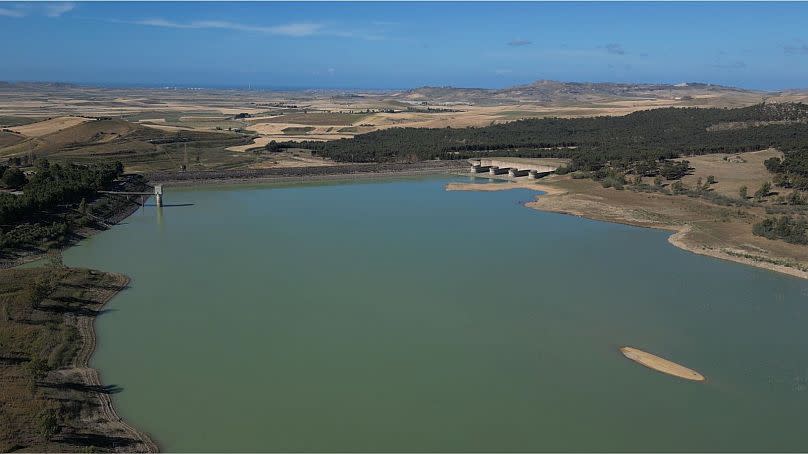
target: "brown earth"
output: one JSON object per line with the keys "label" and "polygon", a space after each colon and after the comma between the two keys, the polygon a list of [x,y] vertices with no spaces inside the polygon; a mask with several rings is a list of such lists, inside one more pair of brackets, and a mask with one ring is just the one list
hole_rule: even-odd
{"label": "brown earth", "polygon": [[57,132],[88,121],[91,119],[80,117],[67,117],[59,117],[25,125],[13,127],[12,130],[27,137],[39,137]]}
{"label": "brown earth", "polygon": [[[30,269],[13,269],[0,271],[0,403],[0,451],[66,452],[88,451],[154,452],[158,448],[150,438],[123,422],[111,406],[110,396],[118,390],[114,385],[102,385],[96,371],[87,365],[95,345],[93,320],[107,301],[127,285],[129,279],[122,275],[83,269],[73,269],[50,266]],[[43,299],[37,299],[35,288],[46,288]]]}

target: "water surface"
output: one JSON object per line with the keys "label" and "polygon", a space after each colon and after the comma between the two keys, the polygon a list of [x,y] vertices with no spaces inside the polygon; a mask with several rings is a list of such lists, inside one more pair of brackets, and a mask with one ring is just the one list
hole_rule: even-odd
{"label": "water surface", "polygon": [[[520,205],[534,196],[530,191],[445,192],[447,178],[346,184],[168,189],[166,208],[146,207],[116,227],[79,244],[65,253],[66,263],[121,272],[133,277],[131,288],[117,296],[97,323],[99,346],[93,360],[105,382],[124,388],[113,399],[122,416],[151,434],[167,451],[713,451],[808,451],[808,281],[687,253],[666,243],[668,233],[530,210]],[[658,373],[622,358],[617,348],[628,344],[669,358],[705,374],[707,383],[692,383]]]}

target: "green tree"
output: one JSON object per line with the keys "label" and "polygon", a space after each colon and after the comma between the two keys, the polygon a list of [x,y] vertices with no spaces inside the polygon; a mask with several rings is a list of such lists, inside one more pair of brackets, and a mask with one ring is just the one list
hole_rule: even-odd
{"label": "green tree", "polygon": [[32,380],[37,381],[43,379],[47,374],[51,370],[46,360],[38,356],[29,361],[26,365],[26,368],[31,376]]}
{"label": "green tree", "polygon": [[37,426],[40,433],[44,438],[49,438],[58,432],[59,428],[58,423],[58,419],[55,410],[49,408],[41,411],[37,416]]}
{"label": "green tree", "polygon": [[706,183],[707,185],[711,185],[716,183],[716,180],[714,175],[708,175],[707,178]]}
{"label": "green tree", "polygon": [[767,182],[763,183],[759,189],[755,192],[754,197],[757,201],[760,201],[767,197],[771,191],[771,183],[767,181]]}
{"label": "green tree", "polygon": [[746,200],[748,197],[748,190],[747,186],[744,185],[739,188],[739,196],[742,200]]}
{"label": "green tree", "polygon": [[27,294],[28,292],[29,301],[34,308],[38,307],[40,303],[44,301],[54,290],[55,286],[49,277],[41,277],[28,284],[26,288]]}
{"label": "green tree", "polygon": [[14,189],[19,188],[26,183],[26,179],[24,174],[19,168],[15,167],[8,167],[2,175],[2,182],[5,187]]}
{"label": "green tree", "polygon": [[88,208],[87,203],[85,198],[82,198],[79,204],[78,209],[79,213],[85,216],[88,214]]}
{"label": "green tree", "polygon": [[265,147],[265,149],[269,152],[277,152],[282,151],[283,147],[274,140],[271,140]]}

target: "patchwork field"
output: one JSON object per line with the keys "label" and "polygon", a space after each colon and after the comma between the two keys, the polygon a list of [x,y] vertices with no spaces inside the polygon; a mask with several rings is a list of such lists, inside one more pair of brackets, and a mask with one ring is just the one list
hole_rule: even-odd
{"label": "patchwork field", "polygon": [[[264,155],[264,147],[271,141],[330,141],[390,128],[454,128],[477,127],[529,118],[625,115],[634,111],[669,106],[732,107],[767,102],[799,101],[808,99],[805,92],[764,93],[702,84],[659,85],[581,84],[540,81],[532,84],[504,89],[422,88],[404,91],[327,90],[287,92],[281,91],[161,88],[157,89],[123,89],[84,87],[61,84],[0,84],[0,157],[48,156],[55,159],[120,159],[130,171],[163,170],[185,168],[200,170],[279,165],[286,160]],[[735,191],[730,178],[724,177],[717,190]],[[312,157],[311,164],[322,165],[330,161]]]}

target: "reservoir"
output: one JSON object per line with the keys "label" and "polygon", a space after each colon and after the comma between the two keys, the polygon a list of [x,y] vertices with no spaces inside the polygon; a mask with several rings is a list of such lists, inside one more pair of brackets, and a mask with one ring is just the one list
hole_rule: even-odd
{"label": "reservoir", "polygon": [[[460,176],[421,179],[271,186],[226,186],[167,190],[162,210],[148,205],[118,225],[65,251],[65,264],[124,273],[132,278],[131,287],[114,298],[96,322],[99,345],[92,361],[105,383],[123,388],[112,398],[121,416],[150,435],[167,451],[807,451],[808,440],[808,281],[688,253],[666,243],[669,233],[532,210],[521,205],[537,194],[527,190],[488,192],[443,191],[446,184]],[[707,381],[691,382],[650,370],[623,357],[618,348],[629,345],[695,368]]]}

